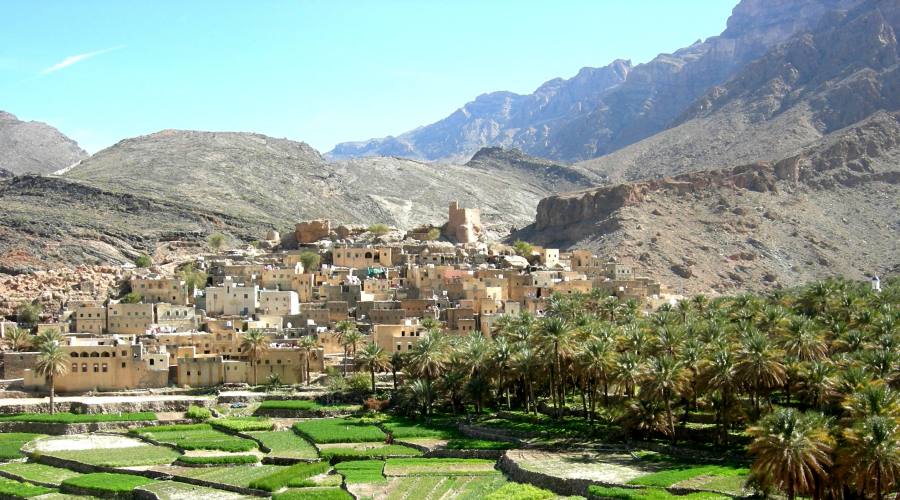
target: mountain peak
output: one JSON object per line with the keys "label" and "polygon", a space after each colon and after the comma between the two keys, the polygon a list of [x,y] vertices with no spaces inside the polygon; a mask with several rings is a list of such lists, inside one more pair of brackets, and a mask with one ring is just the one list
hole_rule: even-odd
{"label": "mountain peak", "polygon": [[37,121],[22,121],[9,112],[0,111],[0,168],[16,174],[32,173],[39,174],[48,174],[70,166],[89,155],[74,141],[51,126]]}

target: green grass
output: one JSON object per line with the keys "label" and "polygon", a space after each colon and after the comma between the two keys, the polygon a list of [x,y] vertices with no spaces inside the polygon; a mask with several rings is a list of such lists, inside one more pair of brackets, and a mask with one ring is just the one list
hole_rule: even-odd
{"label": "green grass", "polygon": [[306,440],[299,436],[291,430],[284,430],[280,431],[273,431],[251,432],[248,434],[261,441],[263,445],[271,450],[268,456],[283,458],[306,459],[314,459],[318,457],[316,449]]}
{"label": "green grass", "polygon": [[258,456],[250,454],[242,454],[238,455],[204,456],[189,456],[183,455],[178,458],[178,462],[183,464],[204,465],[224,465],[247,464],[254,464],[260,461]]}
{"label": "green grass", "polygon": [[212,414],[210,410],[204,407],[194,406],[196,405],[191,405],[186,413],[186,417],[198,421],[203,421],[211,418]]}
{"label": "green grass", "polygon": [[275,473],[286,468],[285,466],[269,465],[239,465],[237,466],[197,468],[189,468],[179,469],[176,475],[199,479],[211,482],[243,487],[249,487],[250,482],[255,480]]}
{"label": "green grass", "polygon": [[483,500],[485,496],[499,489],[508,482],[500,473],[492,476],[451,476],[447,477],[433,476],[414,476],[391,479],[386,498],[388,500],[400,500],[404,499],[417,500],[436,500],[442,498],[452,498],[456,500]]}
{"label": "green grass", "polygon": [[458,431],[451,427],[425,423],[393,416],[392,418],[381,423],[386,432],[391,432],[395,438],[399,439],[410,438],[423,438],[450,439],[458,436]]}
{"label": "green grass", "polygon": [[348,492],[340,488],[305,488],[298,490],[288,490],[284,492],[273,495],[272,500],[346,500],[354,498]]}
{"label": "green grass", "polygon": [[141,428],[129,432],[145,435],[159,442],[171,444],[185,450],[217,450],[231,452],[240,452],[249,451],[257,448],[256,442],[213,429],[209,424],[186,424]]}
{"label": "green grass", "polygon": [[749,469],[717,465],[687,465],[661,471],[638,477],[629,481],[629,484],[644,486],[665,488],[685,480],[700,476],[745,476],[749,473]]}
{"label": "green grass", "polygon": [[437,458],[398,458],[396,459],[388,459],[384,468],[384,475],[389,476],[427,476],[431,475],[440,476],[463,475],[492,475],[500,473],[494,468],[495,460],[477,459]]}
{"label": "green grass", "polygon": [[598,498],[622,500],[728,500],[732,497],[712,493],[692,493],[684,495],[675,495],[661,488],[638,488],[634,489],[611,487],[604,487],[593,485],[588,487],[589,498],[594,499]]}
{"label": "green grass", "polygon": [[157,481],[141,476],[126,474],[104,473],[91,473],[67,479],[62,484],[64,490],[73,487],[88,491],[94,494],[101,495],[112,495],[129,497],[132,490],[137,487],[147,485]]}
{"label": "green grass", "polygon": [[339,411],[342,410],[353,411],[359,409],[360,405],[353,404],[351,405],[344,404],[330,405],[324,405],[312,400],[268,400],[262,402],[257,409],[264,410],[285,410],[308,411],[331,410]]}
{"label": "green grass", "polygon": [[28,498],[44,494],[53,492],[54,490],[46,487],[24,483],[0,477],[0,497],[9,498]]}
{"label": "green grass", "polygon": [[118,448],[113,451],[105,449],[73,450],[65,450],[55,451],[44,453],[47,455],[75,461],[91,465],[113,467],[123,467],[145,465],[158,465],[169,464],[181,455],[178,452],[167,447],[148,445],[122,448]]}
{"label": "green grass", "polygon": [[33,440],[44,436],[43,434],[27,433],[0,433],[0,459],[12,459],[25,457],[20,451],[23,445]]}
{"label": "green grass", "polygon": [[529,484],[511,483],[504,484],[501,488],[486,496],[484,500],[543,500],[552,498],[556,498],[556,494],[552,492]]}
{"label": "green grass", "polygon": [[149,491],[155,494],[159,500],[182,500],[188,498],[197,498],[206,499],[227,497],[228,498],[253,498],[251,497],[244,497],[235,493],[229,494],[225,491],[208,487],[200,486],[174,481],[159,481],[155,483],[141,487],[141,489]]}
{"label": "green grass", "polygon": [[347,461],[336,464],[334,468],[338,472],[345,477],[344,479],[347,484],[356,484],[360,483],[373,484],[386,483],[386,479],[382,473],[385,463],[384,461],[376,460],[359,460],[357,461]]}
{"label": "green grass", "polygon": [[21,414],[0,416],[0,422],[24,422],[57,423],[69,424],[74,423],[110,422],[125,421],[156,421],[156,414],[152,412],[133,412],[130,413],[77,414],[67,413],[43,414],[45,413],[25,413]]}
{"label": "green grass", "polygon": [[489,418],[480,422],[481,425],[524,433],[530,435],[560,438],[581,438],[594,435],[604,430],[600,427],[594,428],[583,419],[574,417],[566,417],[555,419],[545,415],[533,415],[521,413],[513,413],[507,418]]}
{"label": "green grass", "polygon": [[272,492],[280,489],[286,486],[309,486],[309,483],[304,481],[311,477],[326,472],[330,469],[330,465],[326,462],[314,462],[312,463],[303,463],[290,466],[266,476],[254,480],[249,483],[250,488],[258,489]]}
{"label": "green grass", "polygon": [[452,439],[448,441],[446,447],[450,449],[492,450],[505,450],[515,448],[516,444],[511,442],[464,438],[459,438],[457,439]]}
{"label": "green grass", "polygon": [[0,465],[0,471],[4,471],[15,475],[27,481],[32,481],[59,486],[61,482],[72,477],[80,476],[80,473],[67,469],[31,462],[12,462]]}
{"label": "green grass", "polygon": [[297,423],[293,426],[298,432],[316,443],[322,443],[383,442],[387,436],[376,426],[350,419],[323,418],[303,421]]}
{"label": "green grass", "polygon": [[320,453],[323,458],[329,460],[334,458],[351,460],[356,459],[368,459],[394,457],[402,456],[409,457],[422,456],[422,452],[416,449],[401,445],[393,444],[369,448],[361,449],[350,447],[351,446],[321,449]]}
{"label": "green grass", "polygon": [[212,420],[208,422],[215,428],[229,430],[235,432],[266,431],[271,431],[274,427],[274,423],[267,419],[256,417],[232,417]]}

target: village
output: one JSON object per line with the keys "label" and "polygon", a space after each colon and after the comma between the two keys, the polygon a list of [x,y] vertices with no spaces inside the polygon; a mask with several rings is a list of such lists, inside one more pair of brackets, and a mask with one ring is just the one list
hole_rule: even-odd
{"label": "village", "polygon": [[33,324],[17,323],[11,318],[0,323],[6,349],[1,358],[6,388],[42,395],[49,391],[48,378],[36,368],[38,357],[35,340],[48,333],[59,333],[68,368],[53,378],[54,392],[73,395],[172,388],[207,388],[230,384],[308,384],[330,366],[352,371],[357,366],[352,356],[367,344],[375,344],[389,356],[411,351],[416,343],[436,331],[453,336],[466,336],[478,332],[490,339],[499,318],[524,313],[541,317],[551,296],[579,293],[610,297],[650,310],[673,299],[658,282],[625,263],[615,262],[580,249],[567,252],[517,242],[514,246],[485,241],[479,210],[451,202],[445,226],[423,227],[393,238],[381,237],[389,227],[349,228],[323,220],[297,222],[294,237],[297,249],[281,250],[281,235],[271,230],[261,245],[225,249],[215,240],[215,249],[180,263],[173,272],[166,272],[146,261],[122,269],[120,286],[105,299],[68,301]]}

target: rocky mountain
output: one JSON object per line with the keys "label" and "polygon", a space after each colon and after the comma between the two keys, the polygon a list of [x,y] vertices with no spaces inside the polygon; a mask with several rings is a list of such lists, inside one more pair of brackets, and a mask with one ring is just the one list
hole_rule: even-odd
{"label": "rocky mountain", "polygon": [[812,30],[796,36],[749,64],[728,81],[709,90],[682,113],[669,129],[603,157],[583,162],[579,166],[615,180],[630,180],[760,161],[772,161],[791,155],[834,131],[858,122],[880,110],[893,111],[900,109],[900,74],[897,39],[900,22],[900,5],[896,2],[867,1],[847,11],[830,13]]}
{"label": "rocky mountain", "polygon": [[607,186],[548,197],[540,202],[535,223],[514,235],[544,245],[590,247],[602,254],[633,262],[676,289],[689,292],[728,291],[793,285],[830,275],[857,277],[900,271],[900,250],[897,237],[900,232],[900,113],[877,112],[853,126],[833,132],[794,155],[779,160]]}
{"label": "rocky mountain", "polygon": [[23,175],[0,181],[0,265],[0,274],[10,274],[39,269],[51,269],[66,265],[125,263],[143,253],[153,254],[167,242],[177,245],[203,242],[212,232],[221,232],[246,241],[259,239],[267,228],[266,223],[203,209],[191,203],[155,199],[145,196],[101,189],[58,177]]}
{"label": "rocky mountain", "polygon": [[541,198],[561,190],[580,189],[594,184],[596,180],[588,172],[497,148],[479,152],[468,164],[430,164],[412,160],[384,157],[328,162],[307,144],[255,134],[165,130],[158,133],[125,140],[92,156],[64,174],[65,179],[110,192],[138,196],[166,203],[175,203],[286,229],[298,220],[325,217],[340,223],[369,224],[379,222],[407,228],[424,223],[444,223],[450,200],[458,200],[465,206],[479,206],[490,234],[503,235],[512,227],[522,227],[531,221],[536,205]]}
{"label": "rocky mountain", "polygon": [[30,173],[47,174],[71,166],[89,155],[79,147],[77,143],[54,128],[44,123],[32,121],[26,122],[7,112],[0,111],[0,169],[16,174]]}
{"label": "rocky mountain", "polygon": [[601,156],[648,137],[666,128],[712,87],[723,83],[747,64],[797,33],[814,28],[831,10],[852,8],[862,0],[742,0],[734,9],[722,34],[696,43],[671,54],[662,54],[648,63],[633,66],[627,61],[617,60],[602,68],[583,68],[574,78],[550,80],[530,95],[496,92],[482,95],[444,119],[394,137],[338,144],[327,156],[334,158],[392,155],[431,160],[468,156],[484,146],[494,145],[519,149],[530,155],[566,161],[577,161]]}

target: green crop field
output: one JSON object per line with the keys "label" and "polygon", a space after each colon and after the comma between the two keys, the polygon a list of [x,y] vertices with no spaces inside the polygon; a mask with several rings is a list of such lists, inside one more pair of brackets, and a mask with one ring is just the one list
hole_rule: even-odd
{"label": "green crop field", "polygon": [[33,462],[12,462],[0,465],[0,470],[17,476],[27,481],[32,481],[59,486],[61,482],[67,479],[81,475],[82,474],[64,468],[60,468]]}
{"label": "green crop field", "polygon": [[500,473],[489,476],[452,476],[448,477],[430,476],[419,476],[403,477],[391,479],[386,489],[386,500],[414,499],[419,500],[435,500],[443,498],[452,498],[458,500],[483,500],[484,497],[497,490],[508,482]]}
{"label": "green crop field", "polygon": [[20,458],[24,456],[20,451],[21,447],[25,444],[33,440],[44,436],[43,434],[27,433],[0,433],[0,460]]}
{"label": "green crop field", "polygon": [[250,482],[250,487],[253,488],[268,491],[276,491],[286,486],[311,486],[307,479],[313,476],[327,472],[331,466],[326,462],[313,462],[296,464],[282,469],[271,474],[254,480]]}
{"label": "green crop field", "polygon": [[272,431],[250,432],[248,434],[262,442],[264,446],[271,450],[269,456],[282,458],[305,459],[314,459],[319,456],[314,446],[291,430],[282,430],[280,431]]}
{"label": "green crop field", "polygon": [[185,450],[217,450],[231,452],[239,452],[248,451],[258,448],[254,441],[225,433],[214,429],[208,424],[188,424],[186,425],[174,425],[144,428],[131,431],[147,436],[159,442],[171,444]]}
{"label": "green crop field", "polygon": [[222,465],[245,464],[251,464],[259,462],[259,457],[252,454],[237,454],[233,455],[207,456],[189,456],[183,455],[178,458],[178,462],[182,464],[199,465]]}
{"label": "green crop field", "polygon": [[411,438],[425,438],[450,439],[458,436],[458,431],[450,426],[431,425],[421,422],[405,419],[398,417],[394,417],[384,421],[381,425],[386,431],[392,433],[394,437],[398,439]]}
{"label": "green crop field", "polygon": [[169,464],[181,455],[178,452],[167,447],[149,445],[122,448],[118,448],[113,451],[105,449],[67,450],[54,451],[45,453],[47,455],[75,461],[92,465],[112,467],[122,467],[146,465],[156,465]]}
{"label": "green crop field", "polygon": [[354,411],[359,409],[360,405],[356,404],[352,405],[323,405],[315,401],[309,400],[268,400],[262,402],[257,409],[264,410],[288,410],[307,411],[328,410],[343,411]]}
{"label": "green crop field", "polygon": [[251,482],[257,479],[273,474],[286,468],[286,467],[274,465],[238,465],[240,466],[220,467],[194,468],[180,468],[172,474],[218,483],[244,487],[248,487]]}
{"label": "green crop field", "polygon": [[701,476],[743,477],[745,480],[749,470],[744,468],[716,465],[697,465],[695,466],[679,466],[675,468],[665,470],[638,477],[630,481],[629,484],[644,486],[665,488],[674,485],[679,482]]}
{"label": "green crop field", "polygon": [[358,484],[362,483],[369,484],[373,484],[386,483],[386,479],[382,473],[385,462],[380,460],[358,460],[356,461],[347,461],[336,464],[334,468],[339,473],[344,476],[344,479],[347,484]]}
{"label": "green crop field", "polygon": [[349,500],[353,498],[348,492],[340,488],[328,487],[330,488],[314,488],[290,489],[284,492],[273,495],[272,500]]}
{"label": "green crop field", "polygon": [[491,475],[500,473],[494,467],[496,462],[492,460],[478,459],[434,458],[399,458],[387,460],[384,469],[384,475],[389,476],[419,476],[434,475],[438,476],[461,475]]}
{"label": "green crop field", "polygon": [[222,490],[173,481],[159,481],[139,488],[149,491],[156,495],[161,500],[183,500],[187,499],[198,500],[239,500],[248,498],[247,496]]}
{"label": "green crop field", "polygon": [[274,423],[267,419],[256,417],[230,417],[228,418],[216,419],[208,421],[213,427],[225,430],[229,430],[235,432],[264,431],[268,431],[273,429]]}
{"label": "green crop field", "polygon": [[558,496],[551,491],[547,490],[528,484],[517,483],[509,482],[504,485],[495,491],[486,496],[484,500],[539,500],[552,499]]}
{"label": "green crop field", "polygon": [[78,488],[82,490],[86,490],[100,496],[108,495],[125,496],[129,496],[131,491],[136,487],[151,484],[155,482],[155,480],[140,476],[128,474],[102,473],[90,473],[67,479],[62,484],[64,492],[72,488]]}
{"label": "green crop field", "polygon": [[0,497],[9,498],[28,498],[52,492],[55,490],[45,487],[16,481],[0,477]]}
{"label": "green crop field", "polygon": [[503,441],[498,441],[479,439],[460,438],[456,439],[450,439],[445,446],[450,449],[463,449],[486,450],[503,450],[515,448],[516,444],[511,442]]}
{"label": "green crop field", "polygon": [[609,487],[604,487],[593,485],[588,488],[589,494],[591,498],[603,498],[621,500],[726,500],[731,497],[710,493],[694,493],[683,495],[675,495],[661,488],[640,488],[636,489]]}
{"label": "green crop field", "polygon": [[345,447],[330,447],[321,449],[320,453],[323,458],[329,460],[333,458],[344,459],[375,458],[400,457],[411,457],[420,456],[422,452],[413,448],[401,445],[394,444],[390,445],[378,444],[373,446],[359,447],[353,446],[351,442]]}
{"label": "green crop field", "polygon": [[379,428],[371,424],[363,423],[353,419],[322,418],[302,421],[295,424],[294,428],[300,433],[317,443],[383,442],[387,436]]}
{"label": "green crop field", "polygon": [[58,423],[68,424],[73,423],[112,422],[121,421],[152,421],[156,420],[156,415],[152,412],[136,412],[132,413],[114,413],[92,414],[56,413],[55,414],[35,413],[25,413],[21,414],[0,416],[0,422],[25,422]]}

